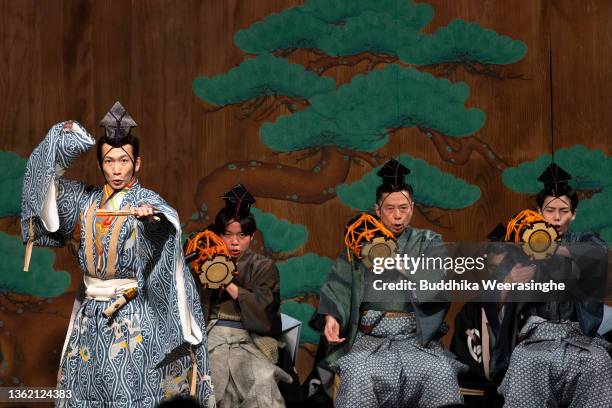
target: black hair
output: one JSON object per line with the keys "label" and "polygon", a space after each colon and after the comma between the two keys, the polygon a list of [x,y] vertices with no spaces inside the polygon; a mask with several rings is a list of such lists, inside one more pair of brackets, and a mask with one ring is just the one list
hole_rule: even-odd
{"label": "black hair", "polygon": [[231,222],[236,221],[240,223],[241,228],[242,232],[246,235],[252,236],[257,230],[256,223],[254,216],[250,213],[245,217],[236,220],[234,212],[229,209],[225,207],[218,212],[212,225],[212,230],[218,235],[224,234],[227,227]]}
{"label": "black hair", "polygon": [[579,199],[576,190],[575,190],[566,184],[562,186],[555,191],[551,188],[544,188],[537,194],[536,199],[536,203],[539,208],[543,210],[543,205],[546,198],[550,196],[555,197],[560,197],[565,195],[569,197],[570,201],[571,212],[575,212],[577,207],[579,203]]}
{"label": "black hair", "polygon": [[119,148],[123,146],[128,144],[132,146],[133,154],[134,157],[132,159],[133,164],[135,167],[135,161],[139,156],[139,138],[131,134],[121,139],[120,143],[116,143],[114,139],[109,138],[105,135],[100,137],[97,143],[97,157],[98,163],[101,168],[102,164],[102,145],[107,144],[115,148]]}
{"label": "black hair", "polygon": [[408,191],[410,199],[412,200],[413,194],[413,189],[411,185],[404,182],[399,184],[388,184],[384,183],[378,186],[376,190],[376,203],[379,204],[383,194],[404,191]]}

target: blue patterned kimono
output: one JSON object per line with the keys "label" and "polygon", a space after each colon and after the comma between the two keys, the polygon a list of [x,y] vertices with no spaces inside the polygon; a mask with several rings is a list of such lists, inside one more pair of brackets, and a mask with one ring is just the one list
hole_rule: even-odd
{"label": "blue patterned kimono", "polygon": [[[71,398],[57,401],[57,406],[101,407],[151,407],[172,395],[189,393],[193,366],[197,369],[195,396],[203,406],[214,407],[207,357],[207,343],[203,316],[194,281],[184,263],[180,242],[180,226],[177,213],[157,194],[140,186],[136,180],[119,202],[122,209],[150,204],[159,215],[159,222],[139,220],[132,216],[115,217],[107,234],[95,246],[97,232],[95,211],[100,207],[104,189],[65,179],[60,176],[75,158],[95,144],[91,135],[75,124],[76,130],[64,131],[62,122],[52,127],[43,141],[30,156],[24,178],[22,204],[22,240],[41,246],[62,246],[76,228],[80,227],[79,263],[84,273],[84,280],[75,302],[62,354],[58,376],[58,388],[71,392]],[[101,313],[118,297],[117,284],[126,283],[137,287],[137,296],[108,319]],[[116,287],[113,296],[99,296],[99,288]]]}

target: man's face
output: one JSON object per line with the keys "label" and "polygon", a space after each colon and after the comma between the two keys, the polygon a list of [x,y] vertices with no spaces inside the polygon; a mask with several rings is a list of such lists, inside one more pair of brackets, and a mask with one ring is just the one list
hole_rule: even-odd
{"label": "man's face", "polygon": [[565,195],[559,197],[549,196],[545,199],[542,206],[539,210],[545,220],[554,226],[560,235],[565,234],[569,228],[570,224],[575,218],[576,214],[571,209],[571,202],[569,197]]}
{"label": "man's face", "polygon": [[233,258],[240,258],[246,249],[248,249],[250,245],[252,239],[252,235],[247,235],[242,232],[241,226],[238,221],[232,220],[227,226],[224,232],[221,237],[229,250],[230,254]]}
{"label": "man's face", "polygon": [[119,148],[115,148],[105,143],[102,147],[102,169],[107,183],[115,190],[120,190],[127,186],[131,180],[133,175],[139,171],[140,165],[140,158],[136,158],[135,163],[135,169],[132,163],[133,153],[132,146],[128,144]]}
{"label": "man's face", "polygon": [[406,190],[401,192],[396,192],[383,194],[378,204],[376,204],[376,213],[383,223],[395,236],[399,236],[406,228],[409,224],[412,217],[414,204]]}

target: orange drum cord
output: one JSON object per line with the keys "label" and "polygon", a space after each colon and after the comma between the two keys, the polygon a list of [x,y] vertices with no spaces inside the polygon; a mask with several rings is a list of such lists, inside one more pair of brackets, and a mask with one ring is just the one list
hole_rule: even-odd
{"label": "orange drum cord", "polygon": [[374,237],[383,236],[395,240],[393,233],[386,228],[376,217],[368,213],[361,213],[359,217],[346,228],[345,239],[345,243],[347,250],[347,258],[350,263],[352,261],[351,252],[359,259],[361,259],[361,245],[363,241],[370,242]]}
{"label": "orange drum cord", "polygon": [[205,230],[195,234],[195,235],[187,240],[185,251],[186,256],[187,255],[197,251],[200,254],[196,260],[192,261],[192,265],[195,270],[199,270],[203,263],[214,258],[216,255],[226,255],[229,259],[230,255],[229,252],[223,240],[213,232],[209,230]]}
{"label": "orange drum cord", "polygon": [[508,241],[512,241],[516,243],[522,242],[521,237],[521,233],[524,229],[526,227],[536,222],[546,222],[542,215],[532,210],[524,210],[520,212],[513,218],[507,224],[505,240]]}

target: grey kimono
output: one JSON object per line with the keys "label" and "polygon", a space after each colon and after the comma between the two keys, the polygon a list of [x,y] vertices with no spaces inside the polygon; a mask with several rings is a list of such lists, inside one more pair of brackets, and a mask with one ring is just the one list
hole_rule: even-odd
{"label": "grey kimono", "polygon": [[[462,401],[457,380],[457,372],[463,366],[443,350],[438,340],[445,332],[444,317],[448,307],[448,303],[419,302],[413,297],[405,298],[406,302],[395,302],[376,304],[365,301],[367,288],[366,277],[372,275],[360,261],[354,260],[352,265],[342,255],[336,261],[321,291],[319,307],[311,323],[313,327],[323,330],[325,315],[332,315],[337,319],[341,327],[340,337],[345,337],[346,341],[332,348],[325,362],[340,375],[341,384],[334,406],[341,407],[402,407],[406,406],[435,407]],[[440,235],[433,232],[409,227],[397,240],[399,253],[417,257],[442,243]],[[407,311],[406,316],[384,317],[383,312],[392,311]]]}

